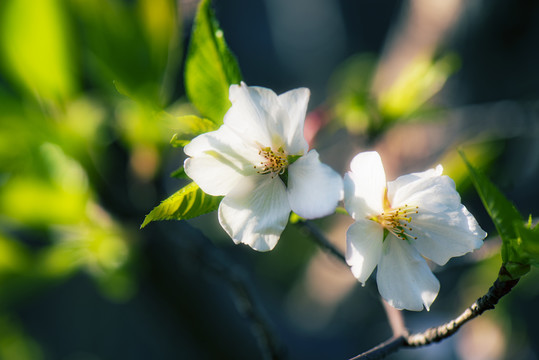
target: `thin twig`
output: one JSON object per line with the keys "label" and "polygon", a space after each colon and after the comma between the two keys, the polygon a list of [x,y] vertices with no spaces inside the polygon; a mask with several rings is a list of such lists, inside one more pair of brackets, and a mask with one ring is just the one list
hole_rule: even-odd
{"label": "thin twig", "polygon": [[396,336],[398,337],[393,337],[373,348],[365,352],[350,359],[351,360],[370,360],[379,359],[383,358],[392,353],[397,351],[400,348],[406,345],[406,336]]}
{"label": "thin twig", "polygon": [[301,221],[297,223],[302,226],[312,237],[319,246],[325,251],[329,253],[335,257],[344,264],[348,266],[346,260],[345,255],[330,242],[316,225],[310,221]]}
{"label": "thin twig", "polygon": [[[425,346],[434,342],[438,342],[449,337],[455,333],[462,325],[480,315],[487,310],[494,309],[499,300],[510,292],[514,287],[518,283],[519,279],[504,281],[497,279],[485,295],[477,300],[460,315],[456,318],[440,326],[427,329],[423,332],[399,337],[393,337],[385,342],[366,352],[351,359],[355,360],[376,359],[381,359],[403,347],[418,347]],[[507,273],[503,265],[500,270],[500,274]]]}
{"label": "thin twig", "polygon": [[438,342],[454,334],[462,325],[480,315],[485,311],[493,309],[500,299],[511,291],[514,286],[518,283],[519,279],[507,281],[501,281],[497,279],[487,293],[476,301],[459,316],[449,322],[434,328],[430,328],[421,333],[411,335],[407,337],[406,347],[415,347],[424,346],[434,342]]}
{"label": "thin twig", "polygon": [[265,359],[277,360],[285,358],[285,350],[277,339],[264,311],[259,305],[259,301],[253,288],[242,269],[235,265],[222,267],[222,262],[216,269],[216,274],[228,282],[232,288],[235,297],[237,309],[242,316],[251,323],[252,328],[259,343]]}
{"label": "thin twig", "polygon": [[261,352],[261,359],[273,360],[286,359],[286,349],[277,334],[272,323],[267,315],[260,299],[256,296],[256,292],[245,270],[230,259],[222,250],[217,247],[204,235],[199,231],[189,226],[190,231],[194,232],[193,241],[187,241],[191,238],[185,238],[180,241],[174,241],[175,245],[181,248],[180,254],[184,257],[190,260],[197,259],[199,264],[212,275],[219,277],[227,284],[229,288],[239,314],[249,323],[257,341]]}
{"label": "thin twig", "polygon": [[392,330],[393,337],[408,336],[408,332],[405,326],[404,317],[403,319],[402,311],[395,308],[390,305],[383,299],[381,299],[389,323]]}

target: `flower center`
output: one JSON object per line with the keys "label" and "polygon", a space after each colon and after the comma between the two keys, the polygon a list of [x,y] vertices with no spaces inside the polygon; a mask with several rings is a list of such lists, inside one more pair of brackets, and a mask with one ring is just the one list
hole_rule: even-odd
{"label": "flower center", "polygon": [[412,221],[412,215],[418,214],[419,206],[410,206],[406,204],[403,206],[396,208],[392,208],[387,197],[387,188],[384,195],[384,210],[380,215],[372,217],[371,220],[378,222],[390,233],[403,240],[413,239],[417,239],[417,237],[411,234],[412,229],[411,225]]}
{"label": "flower center", "polygon": [[281,146],[275,151],[269,147],[265,147],[260,150],[259,153],[264,159],[260,163],[259,165],[255,165],[254,168],[258,169],[256,173],[263,174],[268,174],[272,173],[273,176],[278,175],[283,175],[285,171],[289,164],[286,153]]}

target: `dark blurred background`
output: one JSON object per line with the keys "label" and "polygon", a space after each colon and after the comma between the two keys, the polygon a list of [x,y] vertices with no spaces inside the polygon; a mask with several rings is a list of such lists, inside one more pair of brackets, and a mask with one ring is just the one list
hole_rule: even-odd
{"label": "dark blurred background", "polygon": [[[197,0],[4,0],[0,2],[0,358],[83,360],[114,359],[262,359],[272,348],[288,359],[347,359],[392,336],[373,279],[362,289],[346,267],[319,249],[304,228],[290,223],[273,252],[259,253],[233,243],[220,228],[214,212],[189,221],[153,223],[139,231],[144,216],[161,201],[187,183],[168,176],[184,162],[183,150],[168,145],[176,124],[155,114],[164,109],[174,115],[197,113],[183,94],[183,64]],[[321,0],[214,0],[214,9],[231,50],[236,53],[246,84],[268,87],[279,93],[305,85],[312,92],[305,132],[311,144],[319,150],[322,160],[344,174],[351,158],[359,151],[375,149],[381,153],[389,180],[410,171],[421,171],[440,163],[456,183],[464,202],[490,236],[482,249],[435,269],[442,289],[430,312],[403,313],[410,331],[419,331],[452,319],[486,291],[498,275],[500,242],[470,183],[455,149],[460,146],[478,167],[483,169],[525,216],[538,213],[539,140],[539,2],[531,0],[427,0],[407,1]],[[538,359],[538,273],[534,269],[496,309],[469,323],[447,341],[416,350],[401,350],[389,359]],[[338,248],[344,249],[345,232],[352,219],[339,214],[315,222]]]}

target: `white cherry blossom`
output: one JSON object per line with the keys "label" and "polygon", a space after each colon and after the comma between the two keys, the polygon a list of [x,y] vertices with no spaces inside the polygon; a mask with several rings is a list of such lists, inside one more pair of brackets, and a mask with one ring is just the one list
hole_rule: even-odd
{"label": "white cherry blossom", "polygon": [[320,162],[318,152],[309,149],[303,134],[304,123],[310,92],[305,88],[294,89],[278,96],[272,90],[260,87],[248,87],[244,82],[230,87],[229,97],[232,105],[225,116],[223,124],[218,130],[200,135],[183,148],[188,157],[184,164],[185,172],[206,193],[216,196],[224,196],[218,211],[219,222],[235,243],[244,243],[259,251],[267,251],[273,249],[286,225],[291,210],[304,218],[315,218],[325,216],[334,212],[338,202],[342,197],[342,178],[328,166]]}
{"label": "white cherry blossom", "polygon": [[346,260],[356,278],[364,284],[377,266],[376,280],[380,294],[389,304],[398,309],[420,311],[424,307],[428,310],[439,292],[440,284],[429,268],[425,257],[440,265],[444,265],[450,258],[463,255],[480,247],[486,234],[479,226],[475,219],[461,202],[453,181],[448,176],[442,175],[442,166],[422,172],[402,176],[391,182],[387,183],[381,159],[377,152],[363,152],[355,156],[351,163],[351,171],[346,174],[344,180],[345,207],[355,221],[347,231],[347,241]]}

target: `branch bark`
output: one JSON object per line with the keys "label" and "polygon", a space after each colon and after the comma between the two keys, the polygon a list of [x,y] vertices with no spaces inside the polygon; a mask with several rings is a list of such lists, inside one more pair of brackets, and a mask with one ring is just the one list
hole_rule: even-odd
{"label": "branch bark", "polygon": [[345,255],[330,242],[316,225],[310,221],[300,221],[298,224],[302,226],[322,249],[330,254],[336,258],[340,261],[345,265],[348,266],[346,260]]}
{"label": "branch bark", "polygon": [[203,260],[208,269],[212,270],[215,276],[222,278],[229,285],[235,300],[236,306],[240,315],[244,317],[251,325],[253,332],[257,338],[263,359],[272,360],[277,360],[286,358],[286,352],[269,319],[257,296],[255,291],[243,269],[229,260],[224,254],[213,247],[206,247]]}
{"label": "branch bark", "polygon": [[[393,337],[370,350],[350,359],[352,360],[381,359],[403,347],[419,347],[428,345],[434,342],[438,342],[451,336],[463,325],[488,310],[494,309],[496,305],[502,297],[508,294],[514,287],[518,283],[519,279],[502,281],[498,278],[490,288],[486,294],[477,300],[456,318],[444,324],[437,327],[430,328],[420,333]],[[503,264],[500,270],[500,275],[507,273]]]}
{"label": "branch bark", "polygon": [[428,329],[421,333],[409,335],[406,340],[406,347],[415,347],[424,346],[434,342],[438,342],[454,334],[462,325],[480,315],[485,311],[493,309],[500,299],[511,291],[514,286],[518,283],[519,279],[507,281],[501,281],[497,279],[486,294],[477,300],[458,317],[440,326]]}

